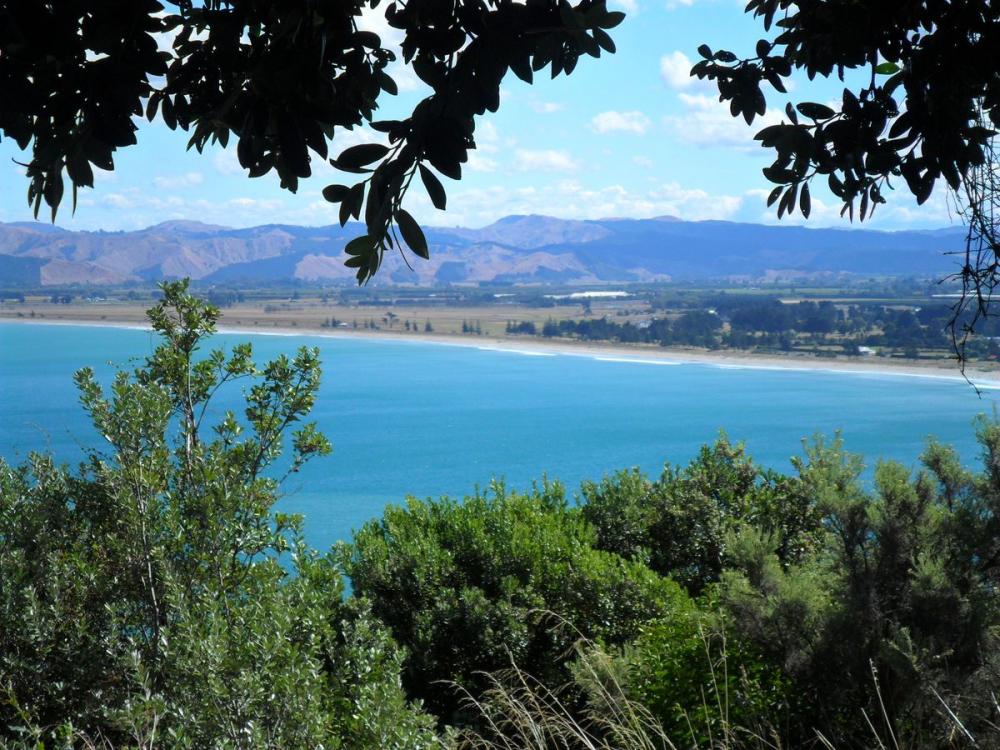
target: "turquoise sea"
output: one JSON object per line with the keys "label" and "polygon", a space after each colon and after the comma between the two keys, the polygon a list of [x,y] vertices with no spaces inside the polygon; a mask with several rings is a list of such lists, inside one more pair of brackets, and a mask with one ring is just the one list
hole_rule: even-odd
{"label": "turquoise sea", "polygon": [[[745,441],[751,454],[763,463],[785,470],[807,436],[842,430],[848,447],[869,459],[894,458],[912,467],[931,433],[959,448],[968,464],[979,459],[971,423],[976,413],[994,413],[996,392],[987,390],[981,398],[962,381],[944,378],[724,367],[699,364],[668,364],[565,354],[543,355],[420,342],[224,333],[216,338],[219,346],[252,339],[258,363],[304,344],[321,347],[325,380],[314,416],[335,447],[332,456],[314,463],[287,483],[280,509],[305,514],[309,542],[322,549],[406,496],[463,495],[499,476],[512,486],[525,487],[544,474],[563,480],[573,492],[581,480],[635,465],[657,475],[664,461],[685,462],[724,428],[732,438]],[[16,461],[32,450],[50,450],[65,461],[76,461],[97,439],[79,408],[71,377],[75,369],[90,364],[106,380],[117,367],[134,366],[155,344],[152,334],[142,330],[37,324],[0,324],[0,456]]]}

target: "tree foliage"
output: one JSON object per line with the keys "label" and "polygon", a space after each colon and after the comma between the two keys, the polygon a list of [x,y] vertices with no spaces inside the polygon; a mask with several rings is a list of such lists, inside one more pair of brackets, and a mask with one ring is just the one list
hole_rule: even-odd
{"label": "tree foliage", "polygon": [[507,491],[502,484],[494,484],[488,494],[471,496],[460,503],[446,499],[437,502],[410,500],[405,507],[389,507],[381,520],[368,523],[341,552],[356,595],[370,599],[373,611],[408,651],[403,675],[406,688],[445,721],[461,720],[461,697],[454,687],[456,683],[477,696],[486,684],[483,673],[507,669],[514,663],[536,679],[559,685],[567,680],[573,644],[582,637],[617,646],[634,638],[641,624],[670,610],[674,603],[686,599],[675,584],[657,576],[643,566],[595,549],[592,528],[567,507],[561,486],[548,483],[526,495]]}
{"label": "tree foliage", "polygon": [[816,178],[826,178],[829,188],[844,204],[844,211],[853,217],[856,204],[863,220],[883,198],[892,178],[901,178],[920,203],[926,202],[939,178],[957,191],[973,166],[984,163],[984,150],[1000,120],[1000,81],[995,53],[1000,37],[1000,12],[989,0],[955,3],[916,1],[885,3],[874,0],[749,0],[746,11],[761,19],[770,36],[757,42],[754,57],[741,57],[729,51],[700,46],[701,61],[694,66],[692,74],[714,81],[734,116],[743,116],[749,124],[766,111],[765,85],[786,94],[785,82],[793,71],[802,71],[811,78],[837,76],[843,81],[848,70],[863,72],[863,84],[845,88],[836,108],[823,103],[803,102],[785,107],[787,122],[765,128],[756,136],[763,146],[775,150],[776,160],[763,174],[776,185],[769,203],[777,203],[779,216],[799,208],[808,217],[810,209],[809,184]]}
{"label": "tree foliage", "polygon": [[[698,712],[697,685],[718,700],[724,687],[733,698],[731,705],[757,731],[762,705],[767,721],[792,746],[814,739],[818,729],[837,747],[872,746],[872,721],[879,737],[897,736],[900,747],[932,748],[962,745],[969,733],[991,733],[996,711],[991,697],[1000,686],[996,633],[1000,618],[997,579],[1000,550],[998,543],[1000,426],[984,419],[979,428],[984,470],[977,475],[965,468],[952,450],[932,441],[915,476],[893,461],[877,465],[873,482],[864,478],[861,458],[847,452],[840,440],[811,442],[790,477],[761,471],[724,441],[702,452],[688,467],[653,483],[637,472],[625,472],[585,487],[584,513],[596,526],[599,545],[645,560],[659,572],[700,591],[700,613],[688,613],[705,633],[701,660],[693,660],[692,623],[677,617],[652,621],[626,652],[632,688],[667,725],[686,716],[701,717],[693,729],[707,731],[722,719],[716,712]],[[720,638],[728,644],[729,660],[721,658]],[[750,679],[730,681],[727,668]],[[964,731],[950,717],[960,716]]]}
{"label": "tree foliage", "polygon": [[989,0],[956,2],[853,0],[749,0],[745,10],[761,20],[768,35],[757,42],[753,56],[744,57],[703,44],[691,74],[716,82],[721,101],[729,103],[731,114],[750,123],[767,111],[766,87],[785,95],[789,76],[798,70],[811,78],[836,76],[847,84],[836,102],[788,102],[783,122],[763,128],[755,137],[776,157],[762,172],[774,186],[767,200],[780,217],[798,210],[808,218],[817,179],[842,202],[841,215],[869,217],[891,188],[901,181],[922,205],[942,179],[955,196],[957,207],[969,227],[964,262],[958,274],[964,289],[949,326],[957,355],[964,365],[965,345],[981,320],[990,315],[989,305],[1000,278],[1000,250],[997,131],[1000,121],[1000,65],[995,51],[1000,43],[1000,8]]}
{"label": "tree foliage", "polygon": [[821,518],[797,479],[761,468],[746,456],[742,445],[733,445],[724,435],[712,446],[704,446],[688,467],[666,467],[658,481],[651,482],[637,470],[620,472],[597,483],[584,481],[582,513],[597,529],[597,546],[631,559],[643,560],[650,568],[681,583],[695,596],[720,579],[722,572],[732,564],[731,546],[743,530],[753,528],[774,535],[782,561],[797,560],[816,545]]}
{"label": "tree foliage", "polygon": [[[597,57],[616,48],[607,31],[622,21],[623,13],[608,11],[604,0],[526,0],[479,0],[452,5],[431,0],[348,2],[301,0],[279,3],[262,0],[164,0],[68,1],[55,3],[14,0],[0,8],[0,131],[30,153],[28,198],[37,214],[44,201],[54,216],[69,181],[75,206],[78,187],[93,187],[94,169],[113,170],[115,152],[137,142],[136,116],[161,117],[168,127],[190,133],[188,145],[201,151],[210,143],[228,144],[233,138],[240,164],[252,178],[276,172],[282,187],[295,192],[300,179],[311,176],[315,159],[327,159],[338,132],[367,124],[389,141],[353,146],[329,161],[342,171],[363,176],[353,186],[331,185],[322,191],[326,200],[340,204],[340,221],[363,218],[368,232],[348,245],[349,264],[362,282],[374,275],[386,250],[407,248],[426,259],[429,249],[420,229],[401,202],[417,175],[437,208],[445,209],[447,194],[436,172],[457,181],[475,143],[475,117],[499,108],[500,83],[509,70],[530,84],[534,75],[548,67],[552,77],[573,72],[581,56]],[[380,97],[398,93],[387,67],[397,56],[376,33],[362,29],[361,14],[381,12],[390,26],[403,32],[402,58],[432,91],[403,120],[375,120]]]}
{"label": "tree foliage", "polygon": [[[332,558],[316,555],[302,540],[299,518],[272,513],[279,480],[272,475],[280,460],[287,472],[330,450],[325,438],[305,419],[319,386],[317,351],[303,348],[293,360],[282,357],[258,370],[249,345],[237,346],[228,358],[218,349],[197,362],[194,357],[213,328],[219,311],[190,297],[184,283],[165,284],[163,301],[150,311],[150,320],[165,342],[133,373],[120,372],[106,389],[87,368],[76,375],[83,405],[105,443],[74,472],[39,454],[17,469],[0,462],[0,740],[37,737],[150,747],[422,747],[437,743],[427,717],[409,705],[399,687],[399,654],[384,629],[357,603],[343,601],[341,577]],[[216,413],[211,396],[237,379],[248,384],[244,414]]]}

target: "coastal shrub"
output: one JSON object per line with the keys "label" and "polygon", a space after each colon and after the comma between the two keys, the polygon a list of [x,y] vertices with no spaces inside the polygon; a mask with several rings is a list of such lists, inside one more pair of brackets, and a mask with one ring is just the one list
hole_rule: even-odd
{"label": "coastal shrub", "polygon": [[[966,469],[953,451],[932,441],[915,476],[894,462],[880,464],[868,480],[861,459],[846,451],[841,439],[811,441],[789,476],[761,469],[725,438],[706,448],[684,469],[668,467],[656,482],[633,469],[583,486],[582,515],[595,526],[598,547],[641,562],[700,596],[705,612],[720,608],[729,644],[738,644],[737,654],[752,653],[771,675],[776,669],[792,694],[780,723],[792,741],[811,741],[817,728],[846,747],[873,740],[863,715],[887,717],[877,729],[906,739],[910,747],[938,747],[959,730],[949,712],[961,716],[967,730],[983,730],[997,719],[992,697],[1000,686],[998,655],[1000,544],[1000,425],[983,419],[978,430],[986,470],[978,475]],[[691,679],[642,678],[644,702],[669,725],[664,706],[684,707],[676,692],[697,686]],[[659,633],[661,654],[685,653],[678,619],[647,625],[645,633]],[[631,649],[642,654],[643,635]]]}
{"label": "coastal shrub", "polygon": [[[997,716],[992,697],[1000,686],[997,634],[1000,621],[997,591],[1000,551],[997,509],[1000,505],[1000,425],[982,421],[978,432],[986,470],[978,476],[963,468],[954,451],[932,442],[915,477],[898,463],[878,464],[871,487],[863,480],[861,459],[846,452],[840,441],[814,443],[797,465],[803,486],[823,514],[823,545],[795,564],[782,564],[774,537],[746,535],[734,552],[732,567],[724,573],[717,592],[741,638],[751,641],[770,663],[785,671],[805,707],[797,728],[803,738],[821,728],[834,743],[851,747],[872,739],[870,728],[857,721],[862,713],[878,723],[879,734],[895,736],[902,747],[941,747],[966,740],[964,732],[988,733]],[[965,730],[960,731],[951,714],[960,717]]]}
{"label": "coastal shrub", "polygon": [[599,482],[583,482],[581,509],[584,517],[596,527],[598,548],[645,562],[652,570],[676,580],[696,596],[717,580],[730,563],[729,546],[743,528],[761,529],[775,536],[780,558],[787,563],[799,559],[816,546],[821,526],[820,511],[800,480],[760,467],[749,458],[741,444],[733,444],[724,435],[711,446],[704,446],[686,468],[666,466],[660,478],[653,482],[636,469],[620,472]]}
{"label": "coastal shrub", "polygon": [[[432,720],[406,700],[399,681],[400,655],[384,627],[357,603],[343,600],[340,574],[333,559],[311,552],[301,540],[299,519],[272,513],[279,482],[272,474],[279,462],[289,472],[330,449],[314,425],[302,422],[312,406],[321,376],[316,351],[303,349],[292,359],[281,357],[258,370],[248,345],[195,360],[199,346],[214,329],[218,311],[195,300],[180,283],[164,285],[164,299],[150,311],[150,320],[164,341],[138,371],[118,374],[106,391],[88,369],[76,375],[82,403],[107,448],[90,450],[78,470],[56,466],[49,457],[34,455],[21,467],[0,464],[0,744],[27,739],[56,746],[79,743],[117,747],[412,748],[436,746]],[[238,379],[247,385],[243,418],[226,412],[210,430],[202,424],[217,388]]]}
{"label": "coastal shrub", "polygon": [[496,672],[514,664],[546,685],[565,682],[573,645],[581,636],[610,645],[628,643],[644,623],[687,601],[679,587],[638,563],[594,548],[594,531],[578,512],[568,509],[562,486],[545,482],[527,494],[508,491],[502,483],[493,483],[487,492],[459,500],[409,500],[405,506],[389,506],[381,519],[366,524],[340,552],[356,596],[370,599],[373,613],[388,626],[398,642],[408,650],[402,678],[409,694],[420,699],[444,721],[461,721],[456,682],[475,695],[484,687],[482,672]]}
{"label": "coastal shrub", "polygon": [[779,667],[767,662],[756,648],[729,633],[723,617],[706,601],[699,605],[691,602],[685,607],[678,607],[667,616],[643,626],[639,636],[618,658],[623,662],[622,673],[626,693],[646,708],[676,747],[708,747],[721,740],[738,747],[752,744],[751,737],[781,736],[790,708],[789,682]]}

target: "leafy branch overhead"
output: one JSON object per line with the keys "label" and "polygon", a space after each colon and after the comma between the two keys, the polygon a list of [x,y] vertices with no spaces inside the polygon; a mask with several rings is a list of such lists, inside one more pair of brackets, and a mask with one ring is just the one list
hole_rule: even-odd
{"label": "leafy branch overhead", "polygon": [[[297,0],[280,4],[264,0],[164,0],[169,10],[156,0],[62,0],[58,3],[6,2],[0,8],[0,130],[32,155],[27,163],[28,199],[37,215],[44,201],[54,219],[69,179],[74,209],[79,187],[94,187],[94,168],[113,170],[115,151],[137,143],[135,117],[161,118],[168,127],[190,133],[188,147],[201,151],[212,142],[226,146],[234,137],[239,161],[252,178],[276,171],[282,187],[295,193],[300,179],[311,176],[314,159],[328,160],[341,171],[363,176],[355,185],[329,185],[322,193],[328,201],[340,204],[340,223],[363,218],[367,233],[348,245],[349,264],[363,283],[377,271],[386,251],[407,248],[424,259],[430,254],[422,231],[401,203],[417,174],[436,208],[445,209],[447,194],[435,171],[457,181],[475,143],[475,116],[498,110],[500,83],[509,70],[530,84],[534,74],[548,68],[552,77],[573,72],[581,56],[597,57],[616,48],[607,31],[621,22],[624,14],[607,10],[605,0],[555,0],[389,1],[383,4],[386,22],[403,32],[402,59],[432,91],[404,120],[374,120],[380,96],[398,91],[386,68],[396,57],[377,34],[358,28],[363,9],[379,10],[380,0]],[[353,146],[331,159],[329,149],[339,131],[365,125],[387,136],[388,143]]]}
{"label": "leafy branch overhead", "polygon": [[806,102],[785,106],[786,121],[762,129],[755,138],[775,152],[775,160],[763,173],[775,185],[767,201],[781,216],[797,209],[807,218],[811,210],[810,183],[818,176],[843,203],[842,214],[867,218],[897,180],[902,180],[921,205],[929,198],[937,181],[943,178],[953,191],[966,190],[966,181],[984,161],[984,152],[1000,124],[1000,6],[990,0],[955,2],[856,0],[750,0],[745,10],[761,19],[769,37],[757,42],[754,56],[745,58],[702,44],[692,75],[716,82],[721,100],[729,103],[732,115],[751,123],[766,112],[765,85],[786,94],[785,82],[794,71],[804,72],[810,79],[835,76],[848,83],[836,102],[829,104]]}

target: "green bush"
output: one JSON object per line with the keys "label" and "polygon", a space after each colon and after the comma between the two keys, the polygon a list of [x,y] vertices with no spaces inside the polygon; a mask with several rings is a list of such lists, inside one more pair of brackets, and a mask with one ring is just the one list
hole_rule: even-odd
{"label": "green bush", "polygon": [[723,742],[730,746],[741,746],[753,736],[766,737],[775,731],[781,732],[789,712],[789,684],[779,668],[766,662],[754,647],[731,636],[721,617],[705,604],[701,609],[692,602],[686,607],[679,607],[664,618],[644,626],[637,640],[625,649],[624,657],[627,691],[651,712],[677,747],[707,747]]}
{"label": "green bush", "polygon": [[475,694],[484,684],[480,673],[506,669],[513,663],[535,678],[551,684],[566,682],[573,643],[582,636],[609,644],[624,644],[636,635],[641,625],[687,599],[674,583],[659,577],[640,564],[593,548],[594,532],[580,514],[567,508],[562,487],[547,483],[528,494],[513,493],[497,482],[487,492],[463,500],[409,501],[405,507],[389,507],[381,520],[367,523],[341,552],[356,595],[371,600],[372,610],[407,651],[403,680],[409,694],[422,699],[443,720],[458,720],[459,697],[451,683],[455,681]]}
{"label": "green bush", "polygon": [[[19,468],[0,464],[0,742],[107,743],[112,747],[411,748],[437,745],[432,719],[407,703],[399,681],[400,655],[383,627],[362,608],[343,600],[340,573],[331,557],[318,557],[301,542],[298,519],[273,514],[278,482],[268,472],[282,456],[286,433],[292,426],[290,471],[330,448],[312,424],[300,424],[310,409],[320,380],[316,352],[304,349],[293,359],[280,358],[258,371],[248,346],[237,347],[228,359],[219,351],[198,362],[193,357],[204,337],[213,331],[217,311],[188,295],[184,284],[167,284],[163,302],[151,311],[151,321],[166,340],[139,371],[117,375],[107,394],[86,369],[77,374],[82,403],[109,449],[95,452],[74,472],[38,455]],[[227,413],[211,432],[200,428],[211,397],[221,385],[239,379],[250,383],[243,420]]]}
{"label": "green bush", "polygon": [[712,446],[704,446],[694,460],[685,468],[667,466],[658,481],[650,481],[636,469],[621,472],[598,483],[584,481],[582,513],[597,529],[597,547],[629,558],[645,561],[652,570],[675,579],[696,596],[717,580],[731,562],[728,544],[744,528],[762,529],[775,536],[782,561],[799,560],[816,546],[820,530],[820,513],[800,481],[757,466],[746,456],[742,445],[732,445],[724,435]]}
{"label": "green bush", "polygon": [[[889,717],[874,729],[883,737],[905,738],[911,747],[938,747],[957,731],[948,709],[962,718],[969,732],[996,720],[991,696],[1000,686],[998,650],[1000,562],[1000,424],[983,420],[978,430],[986,469],[980,476],[967,471],[952,450],[931,442],[923,458],[924,468],[914,476],[896,463],[878,465],[873,484],[864,478],[861,459],[846,452],[840,439],[807,444],[804,458],[794,460],[792,476],[761,470],[725,439],[702,451],[688,467],[668,470],[654,483],[635,470],[584,485],[582,513],[596,528],[598,546],[647,563],[653,569],[717,603],[725,615],[730,641],[782,676],[795,698],[782,722],[793,742],[814,738],[816,728],[844,747],[874,740],[865,717]],[[663,674],[646,679],[643,695],[660,717],[667,703],[687,707],[673,692],[697,686],[695,669],[686,680],[671,682]],[[664,620],[651,631],[660,633],[659,653],[672,654],[685,642],[675,620]]]}
{"label": "green bush", "polygon": [[[979,431],[987,471],[978,477],[963,469],[954,452],[932,442],[923,457],[925,468],[915,476],[894,462],[877,465],[873,489],[864,486],[860,459],[845,452],[840,442],[814,444],[799,467],[801,479],[822,511],[826,533],[823,548],[799,565],[782,567],[765,543],[752,547],[727,575],[719,592],[742,629],[776,664],[781,665],[813,708],[804,721],[828,727],[845,745],[871,733],[857,722],[857,715],[888,716],[892,732],[906,747],[939,747],[951,741],[957,728],[942,706],[960,716],[968,730],[982,730],[996,720],[991,697],[1000,685],[996,668],[998,609],[998,502],[1000,491],[995,459],[1000,453],[1000,426],[983,421]],[[879,728],[888,737],[890,725]]]}

